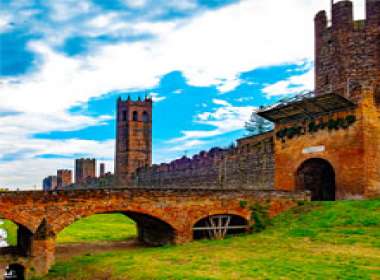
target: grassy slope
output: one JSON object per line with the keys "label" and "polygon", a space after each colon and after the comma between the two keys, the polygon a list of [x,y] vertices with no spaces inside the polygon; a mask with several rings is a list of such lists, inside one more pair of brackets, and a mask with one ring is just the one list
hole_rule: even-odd
{"label": "grassy slope", "polygon": [[67,262],[58,262],[44,279],[280,279],[380,279],[380,199],[371,201],[352,201],[313,203],[299,207],[276,218],[273,226],[259,234],[246,235],[219,241],[201,241],[175,247],[151,248],[134,249],[76,257]]}
{"label": "grassy slope", "polygon": [[[61,243],[84,242],[109,241],[118,241],[133,238],[136,234],[136,228],[134,222],[126,216],[122,214],[100,214],[81,219],[71,225],[60,232],[57,238],[57,242]],[[12,245],[16,245],[16,232],[17,226],[9,221],[5,221],[0,227],[6,230],[8,234],[8,242]]]}

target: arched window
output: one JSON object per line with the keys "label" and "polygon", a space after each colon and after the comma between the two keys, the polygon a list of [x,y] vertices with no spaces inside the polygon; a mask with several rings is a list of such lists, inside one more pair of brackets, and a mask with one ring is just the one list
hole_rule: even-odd
{"label": "arched window", "polygon": [[145,111],[144,110],[142,117],[143,122],[149,122],[149,114]]}
{"label": "arched window", "polygon": [[134,121],[138,121],[138,112],[136,111],[134,111],[132,116],[132,120]]}
{"label": "arched window", "polygon": [[121,119],[123,121],[127,121],[127,113],[124,109],[122,112]]}
{"label": "arched window", "polygon": [[374,100],[376,105],[379,106],[380,106],[380,86],[377,86],[375,89],[374,96]]}

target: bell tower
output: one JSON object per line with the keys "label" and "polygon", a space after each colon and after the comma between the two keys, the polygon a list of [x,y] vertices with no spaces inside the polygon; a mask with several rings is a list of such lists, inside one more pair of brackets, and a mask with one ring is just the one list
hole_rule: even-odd
{"label": "bell tower", "polygon": [[128,184],[133,174],[138,168],[152,165],[152,99],[146,97],[143,101],[139,98],[135,102],[129,97],[125,102],[120,97],[117,101],[116,130],[116,144],[115,167],[115,174],[119,181]]}

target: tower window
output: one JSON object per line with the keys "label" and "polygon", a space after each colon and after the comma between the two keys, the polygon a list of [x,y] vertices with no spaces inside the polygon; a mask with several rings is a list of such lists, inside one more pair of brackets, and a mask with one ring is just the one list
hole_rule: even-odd
{"label": "tower window", "polygon": [[142,117],[143,122],[149,122],[149,114],[145,111],[144,110]]}
{"label": "tower window", "polygon": [[126,121],[127,119],[127,113],[124,109],[124,111],[122,111],[122,118],[121,116],[122,120],[122,121]]}
{"label": "tower window", "polygon": [[375,90],[374,95],[375,104],[378,106],[380,106],[380,86],[377,86]]}
{"label": "tower window", "polygon": [[134,111],[132,116],[132,120],[134,121],[138,121],[138,112],[136,111]]}

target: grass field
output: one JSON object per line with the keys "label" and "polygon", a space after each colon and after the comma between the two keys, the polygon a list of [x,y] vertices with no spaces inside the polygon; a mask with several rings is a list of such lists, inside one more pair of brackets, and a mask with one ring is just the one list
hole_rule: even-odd
{"label": "grass field", "polygon": [[16,245],[16,239],[17,235],[16,234],[17,230],[17,226],[13,223],[7,220],[4,220],[0,225],[0,229],[4,229],[7,233],[7,240],[8,244],[12,245]]}
{"label": "grass field", "polygon": [[[94,242],[101,241],[118,241],[130,239],[136,236],[136,228],[134,222],[126,216],[122,214],[100,214],[81,219],[77,221],[70,226],[64,229],[57,237],[57,242],[60,243]],[[16,225],[6,220],[0,227],[6,230],[8,234],[7,240],[9,244],[14,245],[16,244],[16,232],[17,228]]]}
{"label": "grass field", "polygon": [[[304,205],[278,216],[267,230],[257,234],[245,235],[220,241],[200,241],[180,246],[172,246],[157,248],[139,248],[78,256],[64,262],[58,262],[44,279],[192,279],[343,279],[380,279],[380,200],[366,201],[316,202]],[[99,216],[101,225],[104,223],[103,217]],[[77,227],[74,232],[81,231]],[[111,226],[120,227],[116,224]]]}

